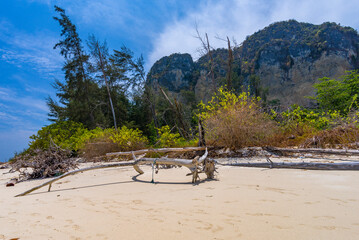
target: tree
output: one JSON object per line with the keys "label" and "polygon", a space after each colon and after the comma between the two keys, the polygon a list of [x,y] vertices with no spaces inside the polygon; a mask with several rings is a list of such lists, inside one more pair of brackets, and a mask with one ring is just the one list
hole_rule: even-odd
{"label": "tree", "polygon": [[317,91],[316,95],[313,99],[317,100],[319,107],[325,110],[335,110],[339,111],[343,114],[347,114],[351,110],[358,107],[359,82],[359,74],[357,70],[349,72],[345,75],[338,79],[331,79],[326,77],[319,79],[319,83],[315,84],[314,87]]}
{"label": "tree", "polygon": [[227,88],[228,90],[232,90],[232,69],[234,57],[233,59],[233,53],[230,41],[227,35],[228,51],[228,59],[227,68],[228,66],[227,73],[227,77],[226,75],[227,81]]}
{"label": "tree", "polygon": [[125,73],[125,87],[137,92],[143,92],[146,79],[146,74],[144,68],[144,60],[142,55],[136,59],[133,54],[131,50],[124,45],[120,50],[114,50],[114,52],[111,56],[110,61],[117,67],[119,72]]}
{"label": "tree", "polygon": [[197,35],[196,38],[200,40],[202,46],[200,50],[199,51],[202,56],[203,56],[207,55],[209,58],[209,74],[212,82],[212,86],[213,92],[214,94],[216,92],[217,88],[215,80],[214,69],[214,62],[213,55],[212,53],[213,49],[210,45],[207,33],[205,33],[205,41],[199,32],[197,25],[196,27],[196,31]]}
{"label": "tree", "polygon": [[114,125],[114,126],[117,132],[117,127],[115,111],[113,105],[107,74],[111,69],[109,68],[108,57],[108,50],[106,42],[102,44],[96,39],[94,35],[91,35],[89,38],[88,45],[91,51],[91,53],[95,61],[95,71],[99,71],[101,72],[101,76],[100,77],[104,80],[106,87],[113,117]]}
{"label": "tree", "polygon": [[[148,111],[152,116],[153,121],[156,128],[160,127],[158,121],[156,114],[156,110],[153,90],[150,85],[146,85],[146,73],[144,69],[144,61],[142,55],[138,58],[135,58],[133,53],[130,49],[124,46],[119,50],[114,50],[114,53],[111,55],[110,60],[115,68],[117,68],[117,72],[123,74],[124,83],[125,89],[131,89],[132,99],[134,104],[132,105],[131,118],[135,120],[137,124],[143,126],[149,124],[148,117],[144,118],[143,113]],[[145,122],[137,122],[140,119]],[[143,99],[140,102],[139,99]]]}
{"label": "tree", "polygon": [[54,49],[60,48],[60,53],[65,59],[65,63],[62,70],[65,72],[65,81],[64,83],[58,80],[55,81],[54,86],[58,91],[56,95],[59,99],[60,104],[59,104],[49,96],[47,103],[50,109],[49,115],[52,121],[61,120],[70,120],[83,123],[87,127],[92,128],[96,127],[96,119],[101,119],[103,116],[101,112],[96,106],[99,104],[96,97],[99,91],[98,85],[91,79],[87,72],[89,57],[84,51],[81,42],[81,40],[77,32],[76,27],[70,20],[63,9],[55,5],[55,11],[60,14],[60,17],[53,17],[58,22],[62,29],[61,34],[62,39],[54,46]]}

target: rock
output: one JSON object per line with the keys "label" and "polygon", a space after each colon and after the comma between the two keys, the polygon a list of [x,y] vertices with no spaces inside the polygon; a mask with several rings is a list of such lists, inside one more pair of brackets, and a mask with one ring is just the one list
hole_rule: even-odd
{"label": "rock", "polygon": [[[313,86],[321,77],[337,78],[349,70],[359,68],[359,36],[355,30],[349,27],[343,27],[335,23],[325,23],[317,25],[291,20],[272,24],[248,37],[241,46],[234,49],[233,53],[234,59],[232,77],[237,91],[249,88],[252,92],[256,92],[273,103],[279,103],[284,107],[294,104],[308,106],[313,105],[313,100],[308,99],[307,96],[314,96],[315,92]],[[210,100],[213,87],[209,72],[209,57],[205,55],[194,62],[189,54],[173,54],[162,58],[153,65],[148,76],[148,83],[158,83],[169,91],[180,95],[181,90],[194,91],[197,102],[201,100],[205,102]],[[226,49],[217,49],[212,52],[214,63],[215,82],[217,87],[224,84],[227,71],[227,61],[228,53]]]}
{"label": "rock", "polygon": [[157,83],[161,86],[172,92],[178,92],[183,89],[186,90],[190,89],[193,80],[192,76],[194,69],[194,63],[190,54],[180,54],[176,53],[171,55],[167,57],[163,57],[154,64],[150,70],[148,76],[148,82],[151,84],[155,84]]}
{"label": "rock", "polygon": [[8,187],[15,186],[15,185],[18,181],[18,179],[16,178],[14,178],[12,179],[6,183],[6,187]]}

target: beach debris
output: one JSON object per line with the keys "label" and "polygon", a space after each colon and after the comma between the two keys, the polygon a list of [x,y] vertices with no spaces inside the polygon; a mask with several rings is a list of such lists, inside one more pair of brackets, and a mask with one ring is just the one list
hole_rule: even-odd
{"label": "beach debris", "polygon": [[32,152],[21,155],[14,158],[14,163],[11,164],[11,168],[9,172],[19,172],[19,181],[57,176],[61,175],[68,171],[77,167],[77,162],[71,156],[71,151],[60,148],[56,146],[53,146],[48,149],[44,150],[35,150]]}
{"label": "beach debris", "polygon": [[351,149],[333,149],[313,148],[283,148],[267,147],[263,147],[263,150],[265,150],[269,152],[272,152],[279,155],[286,155],[296,153],[303,153],[322,154],[341,155],[351,155],[349,156],[355,155],[359,155],[359,150]]}
{"label": "beach debris", "polygon": [[199,179],[199,173],[205,173],[208,179],[214,179],[214,173],[215,169],[214,164],[214,160],[208,159],[207,160],[208,152],[207,148],[205,148],[205,153],[202,157],[197,156],[193,159],[183,159],[163,157],[159,158],[143,158],[137,159],[133,153],[133,157],[135,161],[134,167],[136,171],[140,174],[144,173],[139,167],[139,165],[150,164],[154,163],[160,165],[171,165],[182,166],[187,167],[191,172],[187,175],[192,175],[192,183],[196,183]]}
{"label": "beach debris", "polygon": [[119,152],[107,153],[106,156],[130,156],[133,154],[137,155],[141,154],[154,152],[157,153],[176,152],[180,152],[199,151],[203,151],[207,148],[205,147],[185,147],[183,148],[158,148],[154,149],[154,148],[138,150],[137,151]]}
{"label": "beach debris", "polygon": [[49,185],[48,191],[50,191],[53,183],[63,178],[80,173],[91,170],[109,168],[116,167],[133,166],[136,171],[140,174],[145,173],[140,169],[139,165],[151,164],[166,165],[177,165],[186,167],[192,172],[188,175],[192,175],[192,183],[196,183],[199,179],[199,173],[205,173],[209,179],[214,179],[214,173],[216,170],[215,165],[215,161],[212,159],[207,159],[208,154],[208,150],[205,148],[205,153],[202,157],[197,156],[196,158],[192,159],[176,159],[164,157],[158,158],[148,158],[136,157],[134,153],[132,155],[134,159],[131,161],[122,162],[110,164],[106,164],[92,167],[75,170],[54,178],[42,184],[24,192],[15,196],[15,197],[24,196],[36,190]]}
{"label": "beach debris", "polygon": [[267,162],[233,162],[222,164],[224,163],[218,163],[216,164],[227,166],[251,167],[264,168],[279,168],[296,169],[319,170],[359,170],[359,161],[343,162],[307,162],[274,162],[269,159],[269,157],[267,157]]}
{"label": "beach debris", "polygon": [[4,169],[9,168],[9,164],[7,163],[0,163],[0,169]]}
{"label": "beach debris", "polygon": [[11,180],[6,183],[6,187],[8,187],[15,186],[15,185],[18,181],[18,179],[16,178],[12,178]]}

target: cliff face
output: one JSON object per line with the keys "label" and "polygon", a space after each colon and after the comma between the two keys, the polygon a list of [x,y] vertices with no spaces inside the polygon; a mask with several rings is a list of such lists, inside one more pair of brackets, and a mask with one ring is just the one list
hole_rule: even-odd
{"label": "cliff face", "polygon": [[196,80],[192,75],[193,75],[195,69],[195,65],[190,54],[173,54],[167,57],[164,57],[157,61],[152,67],[148,75],[148,79],[149,83],[154,84],[158,83],[159,85],[164,87],[168,90],[172,92],[179,92],[183,89],[188,91]]}
{"label": "cliff face", "polygon": [[268,100],[278,100],[284,105],[296,104],[309,105],[311,101],[304,96],[313,96],[315,93],[313,85],[320,78],[325,77],[336,78],[344,74],[346,70],[351,70],[358,67],[358,62],[359,36],[353,29],[341,27],[339,25],[331,23],[325,23],[321,25],[316,25],[301,23],[294,21],[287,21],[273,24],[249,37],[237,51],[237,55],[241,58],[242,75],[247,79],[249,75],[254,74],[259,77],[262,89],[266,89],[268,93]]}
{"label": "cliff face", "polygon": [[[312,85],[320,78],[325,77],[336,78],[344,74],[346,70],[351,70],[359,67],[358,55],[359,51],[359,35],[352,28],[340,26],[334,23],[326,23],[319,25],[297,22],[293,20],[273,24],[247,38],[239,48],[234,49],[234,59],[232,75],[238,84],[245,88],[249,87],[267,98],[268,101],[279,101],[284,107],[292,104],[311,105],[310,100],[305,96],[312,96],[316,93]],[[157,81],[161,85],[166,87],[169,91],[178,92],[182,89],[194,90],[197,100],[209,100],[213,88],[213,84],[209,72],[209,56],[204,56],[194,63],[189,54],[174,54],[169,57],[165,57],[154,64],[148,76],[149,82]],[[225,83],[225,77],[227,73],[227,64],[228,52],[224,49],[213,50],[215,81],[217,87]],[[253,79],[258,79],[257,84],[253,84]]]}

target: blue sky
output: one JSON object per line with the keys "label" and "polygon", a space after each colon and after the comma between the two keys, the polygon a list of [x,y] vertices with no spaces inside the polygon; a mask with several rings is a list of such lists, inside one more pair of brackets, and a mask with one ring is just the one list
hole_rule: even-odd
{"label": "blue sky", "polygon": [[201,33],[207,32],[214,47],[225,47],[225,43],[215,36],[234,38],[239,44],[249,35],[276,21],[292,19],[317,24],[327,21],[335,22],[358,29],[359,21],[357,14],[359,7],[359,1],[354,0],[246,0],[103,0],[3,0],[0,3],[0,161],[8,160],[14,153],[27,147],[29,136],[35,133],[43,126],[49,124],[47,120],[48,109],[45,102],[47,96],[54,97],[55,92],[51,85],[55,79],[64,79],[61,70],[63,59],[53,47],[59,39],[60,29],[57,23],[51,17],[55,15],[53,4],[64,8],[77,28],[82,39],[86,40],[89,34],[94,34],[100,39],[106,39],[110,49],[119,49],[123,44],[132,49],[136,55],[144,54],[147,70],[158,58],[177,52],[187,52],[197,59],[200,44],[196,38],[195,25]]}

